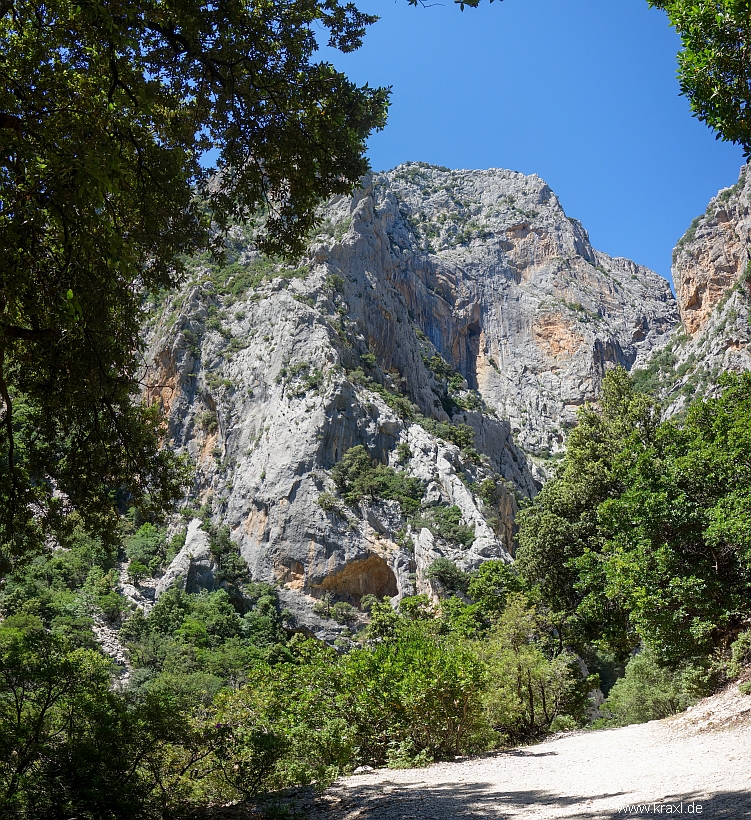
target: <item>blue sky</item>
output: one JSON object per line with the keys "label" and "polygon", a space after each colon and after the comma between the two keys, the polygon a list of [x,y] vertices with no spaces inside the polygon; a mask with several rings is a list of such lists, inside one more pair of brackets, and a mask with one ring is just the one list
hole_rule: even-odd
{"label": "blue sky", "polygon": [[679,95],[675,55],[681,43],[662,12],[649,8],[645,0],[506,0],[463,11],[450,0],[426,8],[409,6],[406,0],[359,0],[358,7],[382,18],[369,30],[362,49],[348,56],[324,48],[320,54],[361,84],[393,86],[392,103],[387,128],[370,139],[369,156],[374,170],[386,170],[411,159],[458,168],[500,167],[542,176],[557,193],[567,213],[583,222],[595,247],[614,256],[625,256],[669,278],[672,247],[718,189],[734,184],[743,160],[741,148],[717,141],[707,127],[690,116],[687,100]]}

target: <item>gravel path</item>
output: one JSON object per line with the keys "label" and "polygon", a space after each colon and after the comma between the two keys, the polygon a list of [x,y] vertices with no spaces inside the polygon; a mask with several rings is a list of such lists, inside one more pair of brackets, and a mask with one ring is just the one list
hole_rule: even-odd
{"label": "gravel path", "polygon": [[[202,820],[268,820],[270,816],[310,820],[555,820],[562,817],[583,820],[614,820],[623,816],[679,815],[732,819],[751,818],[751,696],[741,695],[735,683],[674,718],[619,729],[561,734],[541,744],[499,752],[489,756],[436,764],[423,769],[379,770],[340,779],[320,797],[309,787],[270,796],[257,804],[230,804],[201,815]],[[751,680],[750,667],[742,680]]]}
{"label": "gravel path", "polygon": [[[531,819],[578,818],[593,820],[616,818],[628,814],[688,814],[714,818],[751,818],[751,725],[746,721],[721,730],[698,732],[672,721],[654,722],[620,729],[559,736],[543,744],[502,752],[490,757],[433,765],[425,769],[381,770],[342,779],[329,789],[311,816],[321,820],[453,820],[457,818],[518,818]],[[628,812],[627,807],[641,804],[639,811]]]}

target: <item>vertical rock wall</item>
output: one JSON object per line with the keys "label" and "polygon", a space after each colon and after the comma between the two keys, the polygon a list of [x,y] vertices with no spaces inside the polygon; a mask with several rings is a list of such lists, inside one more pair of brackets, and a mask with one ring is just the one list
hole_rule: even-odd
{"label": "vertical rock wall", "polygon": [[[296,266],[259,258],[245,229],[234,228],[228,240],[229,265],[195,262],[185,288],[160,306],[150,332],[148,397],[161,403],[173,445],[197,464],[193,502],[212,504],[214,522],[228,526],[255,578],[279,583],[284,601],[313,632],[323,628],[309,609],[316,597],[329,593],[355,604],[365,594],[400,596],[425,587],[424,571],[434,558],[445,555],[467,570],[490,558],[511,561],[517,499],[535,494],[581,403],[592,398],[607,367],[639,361],[676,324],[676,307],[666,283],[648,269],[594,251],[581,224],[568,218],[544,181],[503,170],[457,172],[411,163],[367,181],[355,197],[334,199],[322,212],[322,229]],[[395,500],[369,498],[347,505],[332,480],[330,470],[352,446],[365,445],[372,461],[421,480],[423,519],[434,506],[458,507],[463,525],[475,531],[469,546],[417,525]]]}

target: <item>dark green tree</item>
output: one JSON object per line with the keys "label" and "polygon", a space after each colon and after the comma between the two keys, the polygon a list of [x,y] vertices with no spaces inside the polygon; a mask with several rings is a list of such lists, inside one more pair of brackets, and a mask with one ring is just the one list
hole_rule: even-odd
{"label": "dark green tree", "polygon": [[635,641],[621,600],[605,594],[602,561],[604,538],[598,519],[598,506],[610,498],[618,497],[625,489],[622,465],[634,448],[654,438],[659,419],[658,410],[650,398],[634,391],[626,371],[620,368],[605,375],[598,405],[587,405],[579,411],[578,424],[569,437],[566,456],[555,478],[546,485],[533,503],[519,513],[519,547],[516,566],[529,587],[538,587],[545,602],[554,611],[560,613],[561,625],[568,619],[569,638],[583,640],[603,638],[620,651],[628,651]]}
{"label": "dark green tree", "polygon": [[[349,192],[368,167],[363,154],[367,134],[384,125],[388,90],[355,86],[329,64],[315,61],[316,32],[328,31],[329,44],[346,52],[357,48],[372,17],[339,0],[245,0],[217,3],[188,0],[128,2],[4,0],[0,4],[0,314],[0,542],[6,545],[5,563],[40,542],[70,508],[78,508],[91,529],[104,532],[112,525],[110,490],[123,486],[138,506],[159,510],[180,493],[182,477],[171,455],[159,448],[159,414],[137,401],[143,296],[181,281],[182,256],[221,242],[222,229],[233,221],[257,218],[256,246],[268,253],[296,255],[315,221],[315,205],[332,194]],[[212,148],[216,154],[216,173],[202,166],[201,157]]]}
{"label": "dark green tree", "polygon": [[751,375],[721,377],[722,396],[694,403],[684,422],[663,422],[651,447],[631,449],[624,474],[625,491],[601,504],[598,514],[606,545],[602,566],[605,594],[622,600],[639,635],[663,662],[674,663],[708,655],[714,648],[727,648],[748,621],[751,586]]}

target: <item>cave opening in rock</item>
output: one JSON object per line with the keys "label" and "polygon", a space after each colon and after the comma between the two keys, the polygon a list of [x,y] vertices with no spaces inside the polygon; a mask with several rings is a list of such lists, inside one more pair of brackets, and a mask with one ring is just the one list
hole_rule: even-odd
{"label": "cave opening in rock", "polygon": [[321,584],[321,588],[341,599],[358,607],[363,596],[372,594],[380,598],[385,596],[392,597],[398,593],[396,578],[393,572],[384,559],[372,553],[365,558],[353,561],[337,572],[325,578]]}

